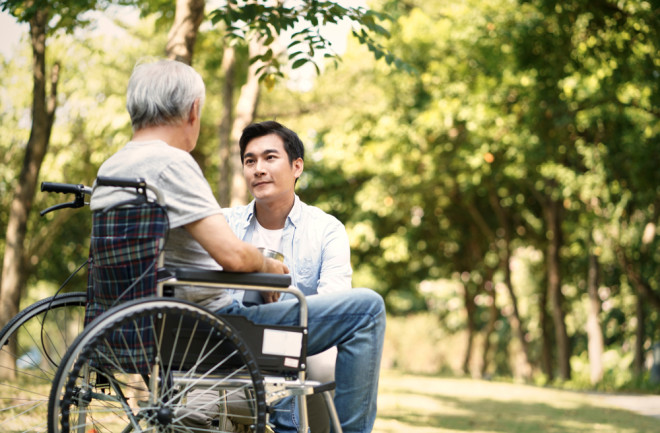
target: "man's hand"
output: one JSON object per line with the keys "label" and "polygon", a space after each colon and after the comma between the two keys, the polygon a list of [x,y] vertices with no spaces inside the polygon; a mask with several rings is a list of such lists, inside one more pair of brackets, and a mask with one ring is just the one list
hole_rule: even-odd
{"label": "man's hand", "polygon": [[[278,274],[288,274],[289,272],[287,266],[283,263],[277,260],[268,257],[264,257],[264,264],[262,270],[262,272]],[[270,303],[277,302],[280,297],[281,293],[274,291],[270,291],[268,292],[260,292],[263,299],[265,303]]]}
{"label": "man's hand", "polygon": [[271,303],[276,302],[279,300],[281,293],[279,292],[274,291],[271,291],[267,292],[260,292],[261,295],[265,303]]}
{"label": "man's hand", "polygon": [[268,257],[264,257],[264,262],[262,267],[261,272],[277,274],[288,274],[289,272],[288,267],[283,263],[277,260]]}

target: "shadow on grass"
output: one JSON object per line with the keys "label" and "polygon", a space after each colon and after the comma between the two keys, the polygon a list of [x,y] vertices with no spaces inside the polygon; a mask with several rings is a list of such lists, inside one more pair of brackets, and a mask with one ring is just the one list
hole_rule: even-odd
{"label": "shadow on grass", "polygon": [[[390,381],[384,390],[384,405],[380,403],[378,419],[375,432],[386,433],[397,431],[413,432],[443,432],[534,433],[583,433],[587,432],[628,433],[641,433],[660,432],[660,420],[640,415],[621,409],[614,409],[593,403],[588,397],[576,393],[550,391],[543,388],[485,384],[479,381],[465,380],[453,380],[446,382],[441,379],[419,378],[421,386],[403,388]],[[482,388],[477,392],[466,391],[465,387]]]}

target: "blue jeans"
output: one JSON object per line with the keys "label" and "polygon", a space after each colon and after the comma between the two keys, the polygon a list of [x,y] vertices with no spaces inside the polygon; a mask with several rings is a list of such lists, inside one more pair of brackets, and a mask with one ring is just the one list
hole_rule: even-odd
{"label": "blue jeans", "polygon": [[[317,354],[333,346],[338,347],[335,376],[336,388],[334,401],[344,433],[364,433],[371,432],[376,416],[378,382],[385,328],[385,307],[382,297],[370,289],[353,289],[353,290],[306,297],[308,305],[308,355]],[[298,300],[286,300],[281,302],[245,307],[236,302],[217,312],[221,314],[240,314],[257,323],[265,324],[298,325]],[[284,416],[275,416],[273,420],[278,432],[287,431],[295,431],[291,417],[287,412],[275,412]],[[279,406],[290,406],[285,400]]]}

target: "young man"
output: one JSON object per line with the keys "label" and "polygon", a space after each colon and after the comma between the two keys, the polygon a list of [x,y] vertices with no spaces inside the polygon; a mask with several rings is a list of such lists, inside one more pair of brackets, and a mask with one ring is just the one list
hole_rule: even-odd
{"label": "young man", "polygon": [[[170,227],[166,251],[166,266],[194,266],[248,272],[286,273],[289,269],[282,263],[265,257],[253,246],[238,239],[230,229],[200,169],[189,154],[196,144],[200,128],[200,117],[205,91],[202,79],[191,67],[177,61],[164,60],[136,66],[129,82],[127,97],[127,107],[133,127],[132,141],[102,164],[98,176],[143,178],[165,194]],[[376,415],[376,401],[379,371],[385,325],[385,311],[382,297],[368,289],[355,289],[348,292],[330,293],[323,297],[309,297],[308,352],[314,355],[334,346],[338,347],[335,404],[345,433],[371,431]],[[265,304],[247,308],[232,300],[231,295],[224,290],[202,290],[194,287],[177,294],[225,314],[240,314],[258,323],[293,325],[297,323],[297,302],[292,300]],[[126,195],[116,188],[98,187],[93,193],[90,206],[94,211],[125,200]]]}
{"label": "young man", "polygon": [[243,171],[248,188],[254,199],[250,204],[222,210],[237,237],[258,247],[264,247],[281,252],[292,275],[293,284],[307,295],[328,293],[351,288],[351,278],[352,274],[348,236],[342,223],[334,217],[317,208],[303,203],[295,193],[294,187],[304,168],[304,146],[296,133],[274,121],[267,121],[250,125],[244,130],[239,142]]}
{"label": "young man", "polygon": [[[239,238],[256,246],[282,252],[285,263],[292,275],[292,283],[306,295],[324,294],[351,289],[352,268],[350,262],[350,246],[344,225],[334,217],[317,208],[303,203],[295,193],[295,185],[304,168],[304,145],[295,132],[274,121],[266,121],[249,125],[245,128],[239,141],[241,161],[247,186],[254,199],[250,204],[222,210],[232,229]],[[308,378],[322,382],[334,380],[336,347],[308,358]],[[320,396],[314,396],[308,400],[312,433],[329,432],[328,416]],[[241,292],[234,296],[242,300],[245,305],[273,301],[267,296],[260,301],[258,292]],[[298,424],[298,420],[290,416],[279,422],[288,426],[290,431],[294,431]],[[289,412],[295,416],[294,399],[289,399]]]}

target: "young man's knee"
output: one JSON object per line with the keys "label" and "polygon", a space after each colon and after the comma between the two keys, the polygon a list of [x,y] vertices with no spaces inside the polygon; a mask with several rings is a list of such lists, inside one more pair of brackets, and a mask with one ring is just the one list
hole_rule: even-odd
{"label": "young man's knee", "polygon": [[375,315],[385,315],[385,304],[382,296],[373,290],[364,288],[358,288],[351,291],[355,296],[358,302],[364,307],[365,307],[363,311],[371,311]]}

